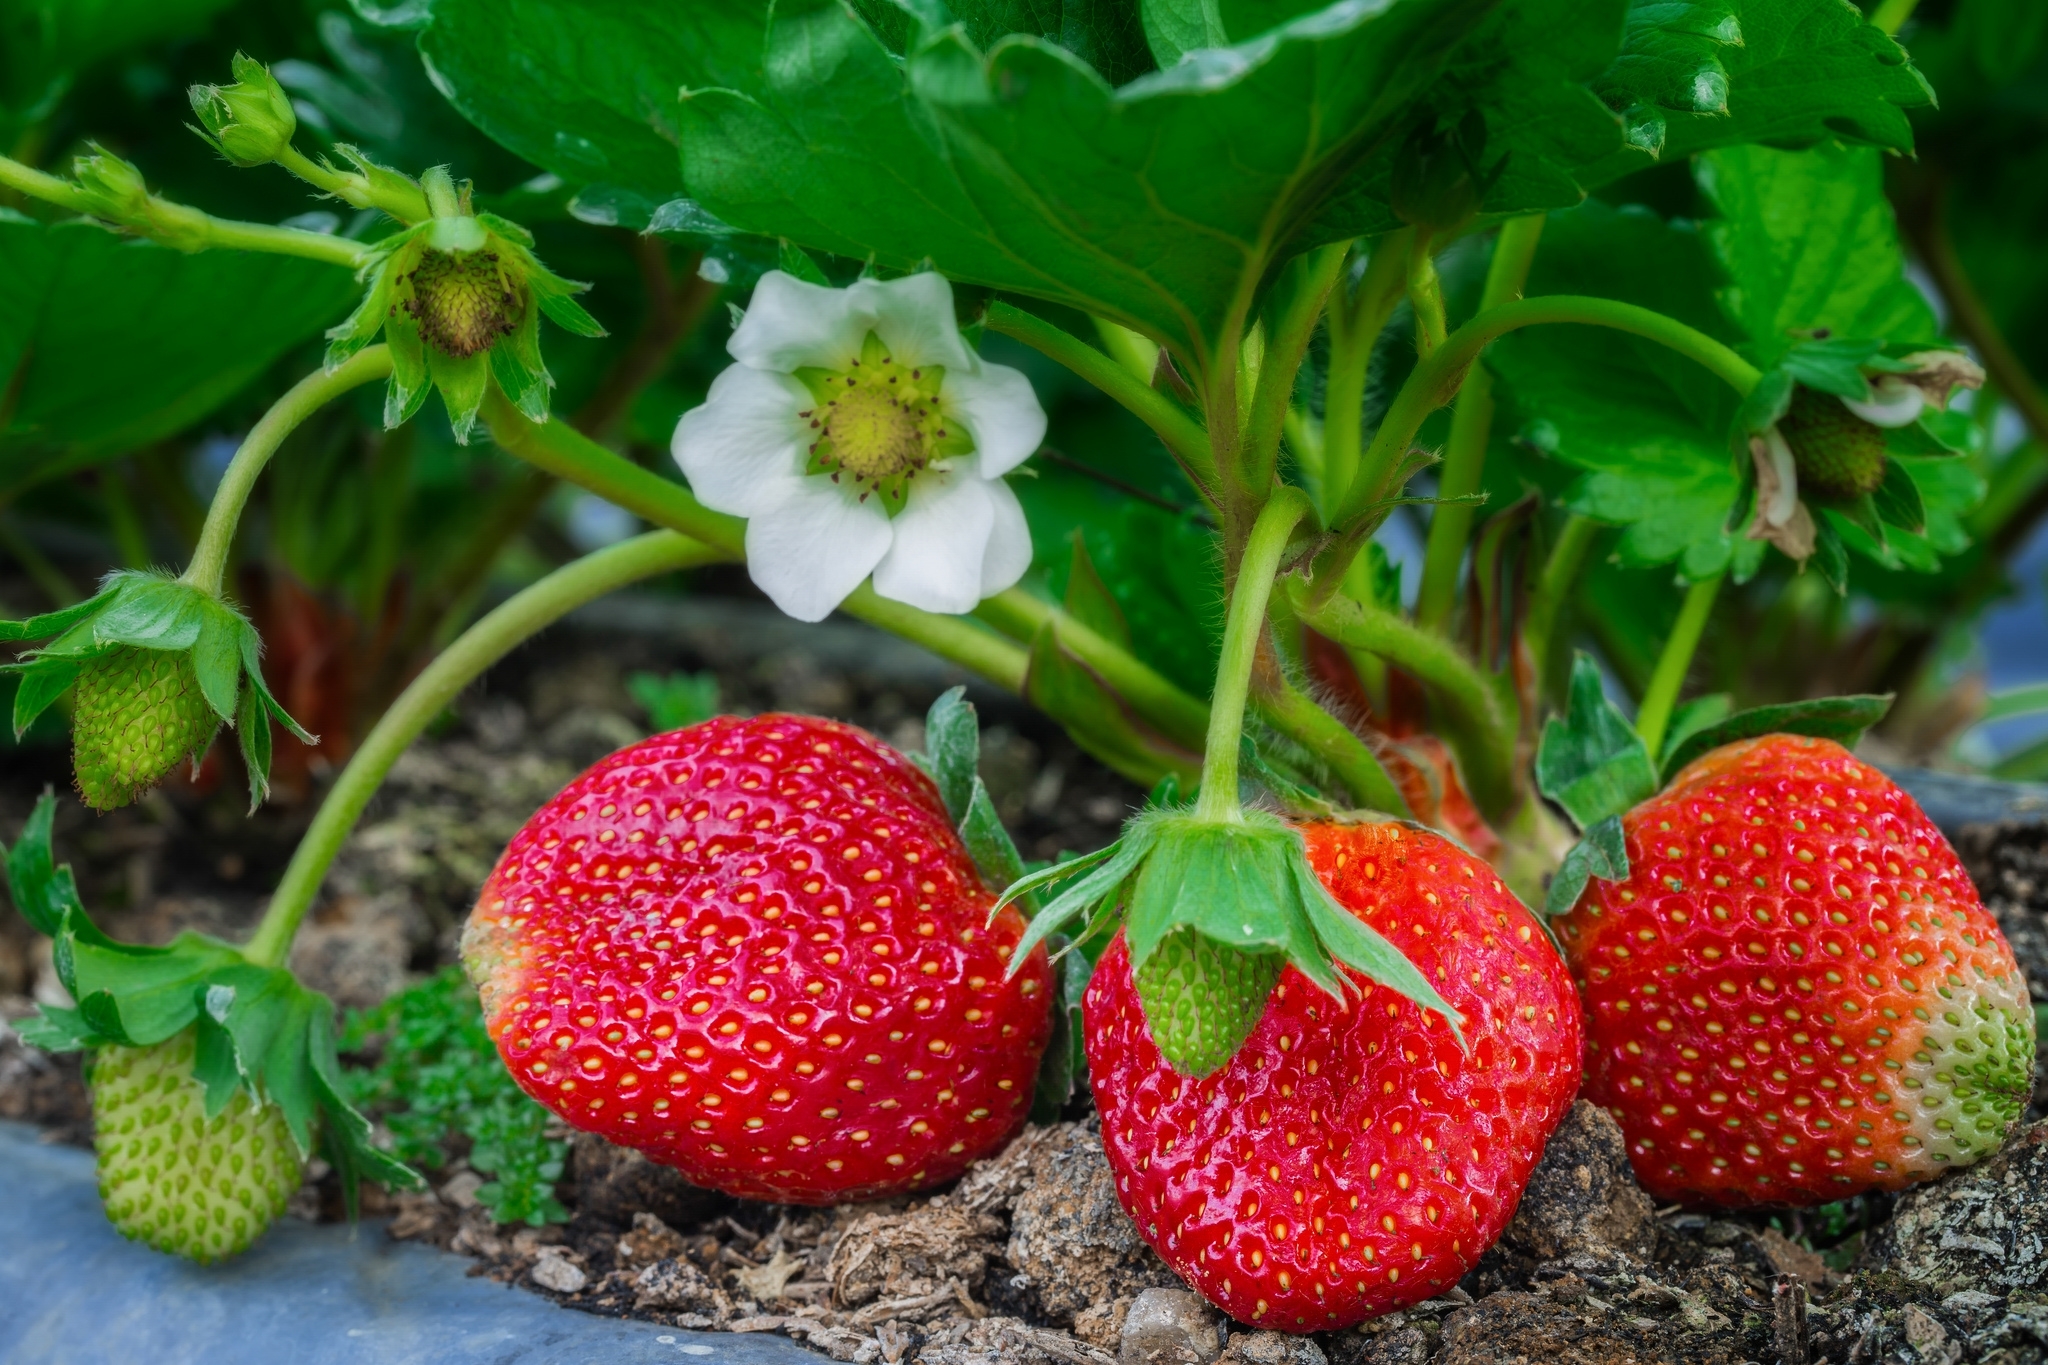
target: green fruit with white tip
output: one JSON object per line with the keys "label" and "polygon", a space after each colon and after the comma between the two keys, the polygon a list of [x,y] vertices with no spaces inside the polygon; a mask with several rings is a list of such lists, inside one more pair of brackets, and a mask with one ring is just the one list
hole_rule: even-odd
{"label": "green fruit with white tip", "polygon": [[188,653],[122,645],[93,657],[82,666],[76,681],[73,725],[75,777],[85,804],[99,811],[123,806],[157,784],[187,757],[206,749],[220,722],[203,694]]}
{"label": "green fruit with white tip", "polygon": [[1196,1077],[1206,1076],[1226,1064],[1260,1020],[1287,959],[1277,953],[1243,951],[1226,946],[1188,927],[1170,931],[1136,972],[1135,983],[1152,1038],[1164,1059],[1180,1074]]}
{"label": "green fruit with white tip", "polygon": [[261,1105],[240,1088],[216,1117],[206,1116],[205,1089],[194,1077],[195,1033],[189,1028],[161,1043],[143,1047],[107,1046],[95,1053],[90,1073],[100,1194],[110,1221],[126,1237],[206,1265],[241,1252],[281,1214],[302,1179],[302,1161],[286,1121],[276,1105]]}
{"label": "green fruit with white tip", "polygon": [[1884,430],[1853,413],[1835,396],[1799,386],[1779,427],[1792,452],[1801,490],[1826,498],[1852,500],[1875,492],[1884,482],[1886,455]]}

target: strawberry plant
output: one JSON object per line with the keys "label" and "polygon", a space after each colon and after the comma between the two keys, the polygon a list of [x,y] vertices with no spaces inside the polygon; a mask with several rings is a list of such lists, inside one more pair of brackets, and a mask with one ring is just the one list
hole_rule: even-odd
{"label": "strawberry plant", "polygon": [[[1673,1199],[1814,1204],[1928,1177],[1993,1151],[2018,1112],[2034,1019],[2009,953],[1925,816],[1839,742],[1934,753],[1971,717],[1952,686],[1972,628],[2048,505],[2048,408],[2029,374],[2033,178],[1986,169],[1987,145],[2021,166],[2042,31],[1992,4],[1604,0],[1101,0],[1044,16],[985,0],[711,0],[659,14],[577,0],[421,0],[319,18],[316,38],[237,9],[221,21],[266,62],[214,42],[187,95],[197,140],[64,92],[121,38],[83,18],[38,28],[0,86],[0,254],[13,263],[0,324],[0,496],[57,519],[83,500],[127,562],[96,597],[0,521],[52,608],[3,623],[16,732],[68,719],[79,795],[97,809],[135,800],[231,727],[257,803],[282,724],[319,803],[250,938],[118,945],[50,887],[47,808],[23,839],[16,903],[57,945],[74,1008],[51,1007],[36,1037],[86,1048],[116,1128],[155,1086],[182,1134],[225,1123],[273,1155],[226,1242],[138,1230],[193,1256],[247,1244],[317,1139],[369,1174],[402,1180],[334,1079],[329,1011],[281,966],[335,856],[400,753],[484,670],[571,610],[620,588],[719,564],[795,621],[851,616],[1033,706],[1151,798],[1109,846],[1027,868],[977,771],[976,718],[956,691],[931,710],[922,766],[836,720],[719,716],[703,679],[638,677],[633,691],[664,732],[599,762],[532,817],[480,892],[463,955],[509,1081],[557,1115],[737,1195],[815,1203],[928,1190],[1089,1086],[1125,1208],[1169,1263],[1237,1316],[1299,1332],[1358,1320],[1448,1287],[1499,1233],[1579,1077],[1574,978],[1587,1006],[1588,1091],[1617,1114],[1644,1184]],[[443,981],[391,1008],[386,1061],[356,1095],[389,1117],[399,1155],[427,1162],[452,1123],[496,1166],[500,1213],[549,1218],[549,1149],[499,1077],[457,1097],[446,1082],[482,1049]],[[163,445],[213,414],[243,431],[203,507],[162,471]],[[127,1171],[107,1188],[114,1216],[156,1230],[162,1209]],[[563,498],[653,527],[585,538]]]}

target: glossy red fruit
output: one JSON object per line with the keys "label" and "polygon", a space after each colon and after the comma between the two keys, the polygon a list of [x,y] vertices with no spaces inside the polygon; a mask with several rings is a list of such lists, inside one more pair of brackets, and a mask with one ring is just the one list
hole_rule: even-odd
{"label": "glossy red fruit", "polygon": [[2032,1013],[2015,959],[1946,841],[1906,792],[1829,740],[1775,735],[1718,748],[1684,769],[1664,791],[1623,817],[1631,870],[1625,882],[1594,881],[1558,929],[1587,1004],[1587,1098],[1608,1108],[1623,1130],[1639,1180],[1658,1201],[1815,1204],[1876,1188],[1895,1189],[1991,1153],[2026,1106],[2034,1054]]}
{"label": "glossy red fruit", "polygon": [[1090,1077],[1120,1200],[1146,1239],[1182,1278],[1239,1321],[1293,1333],[1335,1329],[1432,1297],[1454,1284],[1504,1229],[1545,1143],[1578,1089],[1581,1049],[1578,1005],[1563,963],[1531,915],[1485,864],[1438,836],[1391,823],[1305,827],[1309,862],[1334,897],[1411,958],[1464,1019],[1465,1052],[1441,1018],[1354,974],[1359,991],[1340,1006],[1290,966],[1283,974],[1261,1022],[1224,1068],[1199,1081],[1178,1075],[1163,1063],[1140,1010],[1121,934],[1098,965],[1085,997]]}
{"label": "glossy red fruit", "polygon": [[806,716],[720,718],[625,748],[587,771],[525,824],[485,885],[464,937],[464,955],[502,1058],[525,1090],[571,1123],[680,1169],[692,1182],[744,1197],[814,1204],[887,1196],[940,1184],[1003,1145],[1024,1123],[1049,1025],[1049,971],[1042,951],[1007,981],[1004,965],[1024,926],[1014,909],[998,916],[929,778],[864,731]]}

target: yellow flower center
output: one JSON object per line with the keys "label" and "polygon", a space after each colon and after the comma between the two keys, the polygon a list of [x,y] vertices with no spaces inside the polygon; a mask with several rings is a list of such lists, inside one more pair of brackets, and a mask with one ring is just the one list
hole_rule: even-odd
{"label": "yellow flower center", "polygon": [[928,442],[921,418],[924,413],[891,396],[885,388],[855,383],[842,397],[830,400],[824,405],[822,439],[830,440],[840,468],[860,480],[878,481],[907,473],[924,465]]}
{"label": "yellow flower center", "polygon": [[813,431],[806,472],[830,476],[834,482],[852,482],[862,500],[877,494],[892,517],[906,504],[910,481],[935,461],[972,452],[972,440],[940,410],[939,397],[945,372],[941,366],[907,366],[894,358],[875,334],[868,334],[859,357],[844,370],[804,369],[796,374],[817,401],[801,413]]}

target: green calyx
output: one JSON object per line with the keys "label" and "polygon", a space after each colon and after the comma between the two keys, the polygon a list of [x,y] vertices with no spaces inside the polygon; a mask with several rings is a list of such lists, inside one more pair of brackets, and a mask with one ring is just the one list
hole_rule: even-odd
{"label": "green calyx", "polygon": [[231,64],[236,81],[230,86],[195,85],[188,88],[189,103],[203,127],[200,134],[236,167],[250,168],[275,161],[289,148],[296,131],[296,118],[289,97],[264,65],[238,51]]}
{"label": "green calyx", "polygon": [[1884,430],[1851,412],[1837,397],[1802,386],[1795,389],[1780,428],[1792,453],[1802,490],[1824,499],[1851,500],[1876,492],[1886,479],[1886,438]]}
{"label": "green calyx", "polygon": [[554,382],[540,354],[539,319],[543,314],[577,336],[600,337],[606,332],[572,297],[588,287],[553,274],[533,255],[531,233],[500,216],[472,211],[468,184],[455,185],[443,168],[433,168],[418,185],[435,215],[378,243],[358,273],[367,286],[363,300],[347,320],[330,330],[326,366],[331,372],[383,333],[394,359],[383,416],[387,427],[399,426],[417,413],[430,386],[439,388],[458,441],[466,442],[492,378],[530,421],[547,421]]}
{"label": "green calyx", "polygon": [[195,1077],[197,1028],[188,1028],[162,1042],[144,1047],[108,1045],[95,1052],[89,1070],[99,1191],[110,1222],[126,1237],[206,1265],[240,1253],[280,1215],[301,1181],[305,1161],[280,1110],[239,1089],[218,1112],[208,1113],[207,1090]]}
{"label": "green calyx", "polygon": [[104,1197],[117,1227],[162,1249],[204,1260],[233,1253],[261,1231],[296,1186],[296,1170],[317,1151],[337,1169],[351,1213],[361,1177],[404,1188],[419,1182],[407,1167],[371,1145],[369,1123],[344,1098],[328,997],[303,987],[286,969],[257,966],[235,945],[188,931],[163,948],[113,941],[85,915],[70,868],[56,866],[50,842],[56,799],[44,795],[11,851],[0,846],[0,871],[15,907],[32,927],[51,938],[55,971],[76,1007],[47,1006],[17,1029],[26,1042],[50,1052],[94,1050],[93,1085]]}
{"label": "green calyx", "polygon": [[814,407],[800,412],[812,431],[806,473],[825,475],[858,488],[860,501],[876,495],[892,517],[904,509],[912,480],[935,461],[973,451],[972,437],[956,422],[950,422],[938,404],[945,371],[939,366],[912,367],[896,361],[876,334],[869,332],[860,355],[844,372],[805,367],[795,375],[811,392]]}
{"label": "green calyx", "polygon": [[[1110,849],[1021,878],[1004,893],[1003,904],[1062,881],[1068,883],[1031,922],[1013,957],[1013,965],[1053,931],[1078,918],[1089,925],[1077,937],[1093,937],[1122,910],[1127,947],[1153,1036],[1171,1065],[1187,1074],[1206,1074],[1231,1056],[1263,1014],[1264,995],[1257,992],[1259,975],[1291,964],[1332,998],[1343,999],[1341,964],[1443,1015],[1457,1029],[1463,1022],[1405,956],[1331,897],[1309,865],[1301,833],[1275,816],[1254,810],[1224,822],[1177,810],[1149,810],[1134,818]],[[1163,968],[1147,971],[1162,950],[1170,954]],[[1158,990],[1149,998],[1144,989],[1148,976]]]}
{"label": "green calyx", "polygon": [[0,642],[45,639],[50,642],[5,669],[20,675],[12,720],[17,737],[66,691],[75,689],[74,728],[75,770],[82,797],[97,810],[125,804],[166,776],[184,757],[202,754],[222,723],[236,728],[249,777],[252,809],[267,796],[273,719],[306,744],[318,742],[290,717],[270,692],[260,669],[260,640],[249,621],[231,606],[201,589],[153,572],[123,571],[109,576],[98,595],[69,609],[17,622],[0,622]]}

